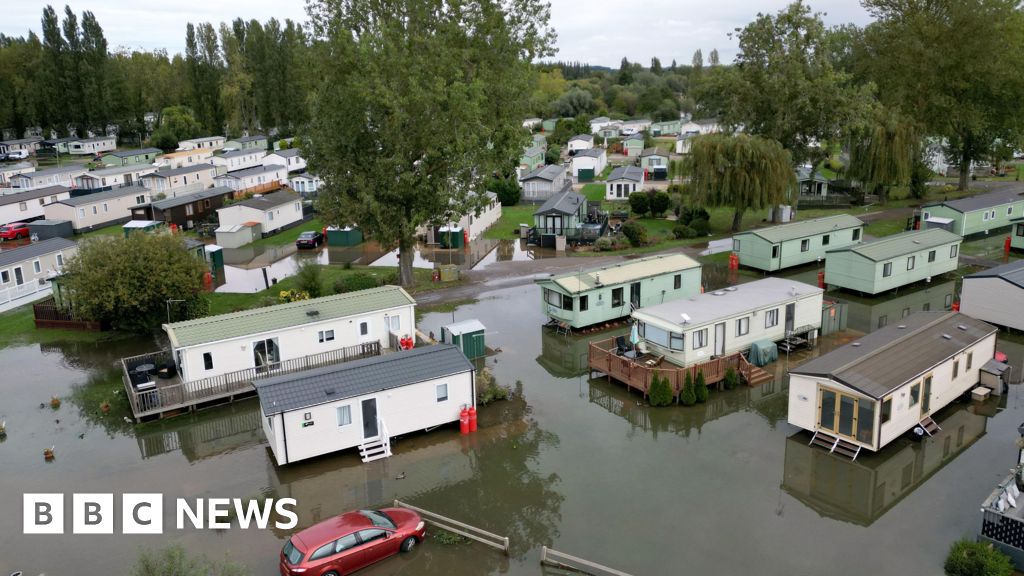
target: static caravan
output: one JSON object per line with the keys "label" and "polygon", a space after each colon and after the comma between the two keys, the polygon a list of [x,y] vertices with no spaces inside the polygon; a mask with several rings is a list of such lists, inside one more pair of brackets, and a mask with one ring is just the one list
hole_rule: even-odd
{"label": "static caravan", "polygon": [[151,164],[164,152],[157,148],[150,147],[148,148],[114,151],[108,152],[102,156],[101,161],[105,166],[126,166],[136,164]]}
{"label": "static caravan", "polygon": [[607,165],[607,155],[604,149],[600,148],[592,148],[581,150],[574,155],[571,160],[571,168],[572,176],[580,183],[587,182],[591,182],[604,171]]}
{"label": "static caravan", "polygon": [[630,194],[643,190],[645,182],[645,172],[641,168],[634,166],[618,166],[612,170],[607,179],[605,199],[609,201],[620,200],[628,200]]}
{"label": "static caravan", "polygon": [[0,251],[0,301],[6,302],[47,289],[49,280],[60,273],[68,259],[77,253],[77,244],[73,241],[59,237],[39,241],[13,249]]}
{"label": "static caravan", "polygon": [[308,195],[316,195],[322,183],[321,179],[316,175],[306,172],[307,173],[294,174],[289,176],[289,187],[303,196]]}
{"label": "static caravan", "polygon": [[0,154],[4,154],[21,150],[25,150],[32,154],[36,152],[41,147],[43,139],[37,136],[32,137],[0,141]]}
{"label": "static caravan", "polygon": [[569,272],[534,281],[541,289],[543,311],[553,322],[576,329],[625,317],[634,309],[694,296],[701,292],[701,264],[681,253],[647,257],[577,272]]}
{"label": "static caravan", "polygon": [[132,218],[138,220],[159,220],[186,230],[194,228],[197,222],[202,222],[215,214],[217,210],[223,207],[225,201],[234,197],[234,191],[225,187],[213,187],[189,194],[184,194],[155,201],[150,204],[133,209]]}
{"label": "static caravan", "polygon": [[[644,149],[645,139],[642,134],[633,134],[625,139],[623,143],[623,154],[629,158],[635,158],[640,156]],[[625,126],[623,126],[623,134],[626,134],[625,130]]]}
{"label": "static caravan", "polygon": [[142,184],[142,177],[157,171],[157,166],[149,164],[135,164],[124,166],[114,166],[86,172],[75,179],[76,187],[88,190],[108,190],[112,188]]}
{"label": "static caravan", "polygon": [[565,191],[549,198],[533,214],[534,226],[530,231],[529,242],[543,247],[555,248],[558,244],[558,238],[562,237],[576,241],[593,241],[605,231],[605,225],[600,222],[591,222],[590,211],[587,200],[581,195],[566,187]]}
{"label": "static caravan", "polygon": [[682,133],[677,136],[675,147],[675,152],[680,155],[689,153],[694,138],[700,135],[698,132],[685,132],[687,133]]}
{"label": "static caravan", "polygon": [[377,288],[212,316],[164,325],[178,371],[183,381],[188,382],[252,368],[270,370],[289,360],[364,344],[379,343],[382,348],[389,348],[389,333],[402,335],[415,333],[414,300],[401,287],[385,286]]}
{"label": "static caravan", "polygon": [[262,149],[258,149],[235,150],[230,150],[218,155],[212,156],[209,162],[226,172],[237,171],[262,166],[266,151]]}
{"label": "static caravan", "polygon": [[741,265],[771,272],[825,259],[827,251],[856,244],[862,241],[864,223],[855,217],[844,214],[747,231],[733,236],[733,251],[738,254]]}
{"label": "static caravan", "polygon": [[164,154],[155,160],[155,164],[161,168],[179,168],[201,164],[210,164],[213,156],[214,150],[210,148],[198,148],[200,149],[181,150]]}
{"label": "static caravan", "polygon": [[560,193],[570,188],[573,183],[566,167],[561,165],[548,165],[539,167],[524,175],[520,180],[522,187],[522,201],[535,203],[543,202]]}
{"label": "static caravan", "polygon": [[70,189],[64,186],[51,186],[7,194],[0,195],[0,224],[30,221],[40,218],[44,215],[44,205],[70,198]]}
{"label": "static caravan", "polygon": [[532,130],[538,126],[542,123],[542,119],[534,117],[535,118],[529,118],[525,119],[522,123],[522,127],[527,129]]}
{"label": "static caravan", "polygon": [[657,122],[653,122],[650,129],[652,136],[656,137],[675,136],[679,134],[682,124],[682,120],[673,120]]}
{"label": "static caravan", "polygon": [[474,240],[499,220],[501,216],[502,206],[496,194],[492,192],[485,192],[481,200],[476,193],[470,193],[468,200],[481,203],[478,207],[460,216],[455,210],[451,211],[450,217],[454,219],[457,215],[459,220],[451,220],[434,224],[428,224],[418,227],[416,233],[423,236],[428,244],[438,244],[442,242],[441,229],[449,230],[456,229],[464,231],[470,241]]}
{"label": "static caravan", "polygon": [[597,117],[590,120],[590,125],[591,133],[596,134],[603,128],[615,122],[608,117],[604,116],[600,116],[602,117]]}
{"label": "static caravan", "polygon": [[906,232],[826,252],[825,281],[830,285],[873,295],[934,277],[957,269],[962,238],[941,228]]}
{"label": "static caravan", "polygon": [[258,194],[249,199],[237,202],[217,210],[219,225],[224,228],[254,222],[261,224],[263,236],[268,236],[278,231],[292,227],[301,223],[303,219],[302,200],[298,194],[289,190],[283,190],[269,194],[263,195]]}
{"label": "static caravan", "polygon": [[644,149],[640,155],[640,167],[650,173],[658,169],[667,170],[669,159],[669,154],[660,148],[653,147]]}
{"label": "static caravan", "polygon": [[823,290],[814,286],[786,279],[769,277],[764,279],[635,310],[632,315],[638,325],[639,335],[648,352],[664,356],[665,360],[684,367],[749,349],[753,343],[764,340],[779,341],[796,338],[814,341],[821,326]]}
{"label": "static caravan", "polygon": [[593,148],[594,144],[594,138],[592,134],[581,134],[571,137],[567,144],[567,148],[570,155],[579,151]]}
{"label": "static caravan", "polygon": [[1001,326],[1018,330],[1024,330],[1024,260],[1017,260],[1006,264],[965,276],[962,282],[960,301],[960,311],[975,318]]}
{"label": "static caravan", "polygon": [[302,155],[301,157],[299,148],[290,148],[280,150],[270,153],[263,157],[262,162],[263,166],[278,165],[284,165],[289,173],[300,172],[305,170],[307,166],[307,161]]}
{"label": "static caravan", "polygon": [[226,141],[225,136],[208,136],[205,137],[189,139],[180,141],[177,148],[184,151],[195,150],[217,150],[223,147]]}
{"label": "static caravan", "polygon": [[211,164],[202,163],[174,168],[161,169],[142,176],[141,183],[157,194],[162,193],[166,196],[175,196],[180,194],[194,192],[212,187],[218,170]]}
{"label": "static caravan", "polygon": [[[14,164],[8,164],[0,166],[0,188],[12,186],[11,179],[17,175],[35,172],[35,166],[29,162],[23,162]],[[8,191],[0,189],[0,194],[8,193]]]}
{"label": "static caravan", "polygon": [[262,135],[254,135],[250,136],[245,136],[225,141],[223,149],[240,150],[257,150],[266,151],[268,148],[268,140],[266,136]]}
{"label": "static caravan", "polygon": [[279,187],[288,182],[288,173],[283,165],[267,165],[229,172],[214,177],[214,183],[219,186],[226,186],[240,192],[265,190],[270,187]]}
{"label": "static caravan", "polygon": [[538,133],[532,135],[532,146],[540,148],[544,152],[546,152],[548,147],[547,138],[544,134]]}
{"label": "static caravan", "polygon": [[71,188],[75,187],[75,179],[88,171],[85,167],[76,165],[61,167],[16,174],[10,177],[11,186],[16,189],[28,190],[43,187],[59,185]]}
{"label": "static caravan", "polygon": [[44,216],[50,220],[70,220],[75,231],[79,233],[131,220],[133,209],[151,202],[151,192],[142,186],[128,186],[81,196],[64,199],[44,206]]}
{"label": "static caravan", "polygon": [[877,451],[910,430],[919,428],[919,436],[932,434],[939,429],[930,416],[975,387],[980,382],[980,371],[995,355],[997,328],[958,312],[921,312],[910,316],[806,363],[790,371],[788,422],[813,434],[812,442],[853,459],[864,449]]}
{"label": "static caravan", "polygon": [[543,132],[549,133],[555,130],[559,119],[557,118],[552,118],[548,119],[543,119],[541,126]]}
{"label": "static caravan", "polygon": [[539,168],[543,167],[545,162],[545,151],[541,146],[536,146],[525,147],[519,163],[519,173],[521,178]]}
{"label": "static caravan", "polygon": [[926,228],[943,228],[964,237],[980,234],[987,234],[992,231],[1010,226],[1013,220],[1021,217],[1024,212],[1024,197],[1020,185],[1009,188],[965,198],[923,205],[921,217]]}
{"label": "static caravan", "polygon": [[101,136],[92,138],[80,139],[73,139],[63,143],[65,150],[60,150],[60,142],[56,147],[58,151],[63,151],[72,155],[95,155],[116,150],[116,136]]}
{"label": "static caravan", "polygon": [[1017,218],[1012,221],[1011,238],[1011,249],[1020,250],[1024,251],[1024,218]]}
{"label": "static caravan", "polygon": [[264,431],[277,465],[283,465],[359,446],[364,462],[391,456],[390,437],[426,430],[457,421],[464,406],[475,406],[474,368],[457,347],[449,345],[434,345],[256,381],[254,386],[259,397]]}

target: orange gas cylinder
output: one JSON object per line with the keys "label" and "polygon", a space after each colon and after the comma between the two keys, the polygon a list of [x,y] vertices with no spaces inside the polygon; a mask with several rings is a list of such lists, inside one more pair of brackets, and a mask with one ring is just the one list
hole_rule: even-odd
{"label": "orange gas cylinder", "polygon": [[177,226],[175,223],[171,223],[170,225],[170,229],[172,233],[178,232],[177,231],[178,227]]}
{"label": "orange gas cylinder", "polygon": [[952,311],[954,311],[959,312],[960,308],[960,303],[959,301],[955,301],[952,305]]}
{"label": "orange gas cylinder", "polygon": [[464,406],[460,412],[459,422],[460,424],[460,434],[465,435],[469,434],[469,413],[467,408]]}
{"label": "orange gas cylinder", "polygon": [[1010,253],[1011,247],[1011,237],[1007,236],[1005,239],[1004,244],[1004,255],[1008,255]]}
{"label": "orange gas cylinder", "polygon": [[475,432],[477,429],[477,412],[475,406],[471,406],[468,411],[469,425],[469,432]]}
{"label": "orange gas cylinder", "polygon": [[463,229],[463,235],[464,245],[468,250],[470,240],[469,239],[469,233],[468,229]]}
{"label": "orange gas cylinder", "polygon": [[210,271],[204,271],[203,282],[204,286],[208,289],[212,286],[212,275]]}
{"label": "orange gas cylinder", "polygon": [[818,274],[818,287],[821,288],[825,288],[825,272],[823,271],[819,271]]}

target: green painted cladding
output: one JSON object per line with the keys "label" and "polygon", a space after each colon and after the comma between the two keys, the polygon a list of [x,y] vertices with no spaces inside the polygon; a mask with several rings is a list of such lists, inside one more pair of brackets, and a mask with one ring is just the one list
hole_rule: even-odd
{"label": "green painted cladding", "polygon": [[128,166],[138,164],[152,164],[160,152],[147,152],[144,153],[120,156],[117,155],[107,154],[101,157],[101,161],[104,166],[111,167]]}
{"label": "green painted cladding", "polygon": [[949,218],[954,221],[950,229],[953,232],[965,237],[985,233],[1010,226],[1013,220],[1019,219],[1024,213],[1024,199],[1019,200],[986,208],[963,213],[941,204],[922,207],[924,221],[933,216]]}
{"label": "green painted cladding", "polygon": [[650,169],[657,167],[667,168],[668,164],[668,156],[652,155],[641,158],[641,168]]}
{"label": "green painted cladding", "polygon": [[520,160],[520,164],[524,167],[527,172],[544,165],[544,152],[539,150],[537,152],[532,154],[528,153],[524,153]]}
{"label": "green painted cladding", "polygon": [[[911,252],[885,260],[873,261],[853,251],[828,252],[825,265],[825,282],[830,285],[860,292],[866,294],[878,294],[956,270],[958,262],[960,240]],[[888,264],[889,274],[885,275]]]}
{"label": "green painted cladding", "polygon": [[1015,222],[1011,231],[1011,247],[1017,250],[1024,250],[1024,222]]}
{"label": "green painted cladding", "polygon": [[644,143],[643,139],[633,139],[631,140],[626,140],[623,146],[625,155],[631,157],[639,156],[644,148]]}
{"label": "green painted cladding", "polygon": [[[579,293],[574,297],[553,282],[538,282],[543,291],[542,310],[546,315],[564,322],[573,328],[580,328],[629,316],[631,312],[630,304],[631,284],[640,283],[640,307],[650,306],[699,294],[701,289],[701,267],[695,267],[679,271],[674,271],[633,281],[616,284],[610,284]],[[565,309],[549,304],[548,291],[557,293],[572,301],[572,309]],[[617,290],[621,290],[621,302],[613,302],[613,293]],[[581,300],[586,297],[587,310],[581,310]],[[676,275],[680,276],[680,287],[675,289],[675,279]]]}
{"label": "green painted cladding", "polygon": [[790,267],[797,266],[825,259],[826,251],[856,244],[862,241],[863,226],[834,230],[801,238],[793,238],[774,243],[752,233],[742,233],[734,236],[734,250],[739,256],[741,265],[766,271],[775,271]]}

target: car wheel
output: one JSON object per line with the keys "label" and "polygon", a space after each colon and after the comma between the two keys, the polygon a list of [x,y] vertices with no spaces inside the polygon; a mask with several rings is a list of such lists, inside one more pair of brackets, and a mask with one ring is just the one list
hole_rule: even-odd
{"label": "car wheel", "polygon": [[332,571],[324,574],[321,576],[338,576],[340,575],[336,572]]}
{"label": "car wheel", "polygon": [[400,548],[401,552],[410,552],[415,546],[417,542],[415,537],[410,536],[403,541]]}

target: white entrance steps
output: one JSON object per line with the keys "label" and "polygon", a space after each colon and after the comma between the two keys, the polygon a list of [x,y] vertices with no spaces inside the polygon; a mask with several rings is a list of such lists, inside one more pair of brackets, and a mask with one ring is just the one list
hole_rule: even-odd
{"label": "white entrance steps", "polygon": [[821,447],[832,453],[838,454],[846,457],[853,461],[857,458],[862,447],[839,437],[820,430],[815,432],[809,444]]}
{"label": "white entrance steps", "polygon": [[390,440],[384,421],[378,418],[378,435],[364,440],[359,449],[361,458],[364,463],[382,459],[392,456]]}

